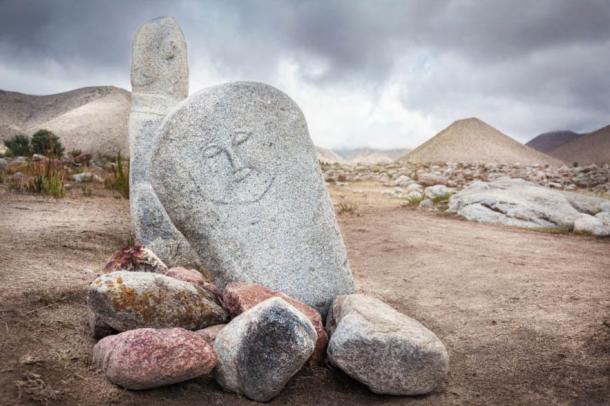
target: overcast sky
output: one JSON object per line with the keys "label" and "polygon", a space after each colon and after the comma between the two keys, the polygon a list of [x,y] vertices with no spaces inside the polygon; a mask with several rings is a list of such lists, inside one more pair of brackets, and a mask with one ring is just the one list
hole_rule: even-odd
{"label": "overcast sky", "polygon": [[303,108],[314,143],[326,147],[415,147],[458,118],[476,116],[524,143],[540,132],[558,129],[589,131],[610,124],[610,0],[386,1],[382,0],[306,1],[220,1],[38,0],[0,0],[0,89],[36,94],[54,93],[91,85],[114,85],[129,89],[130,47],[133,34],[143,21],[162,15],[175,16],[182,27],[188,43],[191,93],[207,86],[233,80],[252,80],[270,83],[289,94]]}

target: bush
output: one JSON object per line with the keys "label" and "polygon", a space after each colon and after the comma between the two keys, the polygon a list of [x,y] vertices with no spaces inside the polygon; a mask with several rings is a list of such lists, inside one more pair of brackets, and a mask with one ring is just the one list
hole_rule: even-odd
{"label": "bush", "polygon": [[60,162],[50,160],[46,162],[30,162],[23,169],[23,176],[16,178],[10,178],[9,187],[13,190],[20,192],[36,193],[55,197],[59,198],[64,196],[64,175],[63,166]]}
{"label": "bush", "polygon": [[41,129],[36,132],[32,137],[31,143],[33,153],[39,154],[50,157],[61,158],[64,152],[64,148],[61,142],[57,136],[52,132],[48,130]]}
{"label": "bush", "polygon": [[30,139],[26,135],[18,134],[4,141],[5,146],[9,149],[11,156],[32,156],[32,149],[30,143]]}
{"label": "bush", "polygon": [[106,179],[105,184],[106,188],[112,190],[118,191],[120,195],[126,199],[130,198],[129,197],[129,162],[126,162],[126,170],[123,169],[123,162],[121,154],[119,152],[116,157],[114,164],[112,167],[113,172],[110,179]]}

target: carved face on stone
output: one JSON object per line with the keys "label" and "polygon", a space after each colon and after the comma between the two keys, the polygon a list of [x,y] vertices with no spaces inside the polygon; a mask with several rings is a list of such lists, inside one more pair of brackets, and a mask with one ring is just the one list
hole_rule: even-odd
{"label": "carved face on stone", "polygon": [[185,98],[188,94],[188,68],[186,44],[182,31],[176,21],[170,17],[161,17],[152,20],[142,25],[134,38],[131,80],[133,91],[139,93],[157,94],[170,96],[178,100]]}
{"label": "carved face on stone", "polygon": [[174,165],[177,177],[188,179],[183,190],[184,194],[194,193],[204,201],[220,204],[245,204],[259,201],[265,194],[276,188],[283,178],[290,178],[289,173],[299,168],[298,161],[303,142],[309,142],[305,121],[300,111],[288,97],[271,87],[257,84],[239,83],[207,89],[191,96],[169,113],[159,129],[159,136],[164,147],[157,152],[162,160],[170,159],[165,154],[177,154]]}
{"label": "carved face on stone", "polygon": [[273,177],[270,173],[264,172],[261,163],[253,159],[252,150],[259,147],[251,145],[262,141],[252,129],[247,128],[220,129],[216,132],[210,133],[210,137],[196,147],[200,149],[202,164],[197,170],[187,169],[192,180],[200,190],[202,197],[206,200],[218,203],[246,203],[258,201],[267,192],[273,181]]}

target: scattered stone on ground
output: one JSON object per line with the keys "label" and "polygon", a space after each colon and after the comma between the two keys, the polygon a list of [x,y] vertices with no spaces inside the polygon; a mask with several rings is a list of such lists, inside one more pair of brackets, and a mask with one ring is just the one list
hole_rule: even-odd
{"label": "scattered stone on ground", "polygon": [[354,292],[354,286],[345,248],[335,217],[334,209],[323,181],[315,149],[309,135],[303,113],[291,98],[268,84],[250,82],[235,82],[207,88],[189,97],[165,118],[159,130],[158,144],[153,155],[151,173],[154,190],[175,225],[186,237],[220,288],[233,281],[252,281],[283,292],[325,313],[335,295]]}
{"label": "scattered stone on ground", "polygon": [[216,338],[214,345],[218,356],[218,365],[215,372],[218,383],[226,390],[242,394],[253,400],[261,402],[269,401],[279,394],[291,377],[299,371],[314,351],[317,335],[311,322],[301,312],[281,298],[275,297],[262,302],[238,316],[223,328]]}
{"label": "scattered stone on ground", "polygon": [[208,326],[226,322],[228,316],[226,312],[217,302],[213,294],[204,289],[190,283],[159,274],[144,272],[117,271],[109,274],[103,274],[89,285],[87,302],[89,306],[104,323],[119,331],[123,331],[146,327],[162,328],[169,327],[181,327],[191,330],[198,330]]}
{"label": "scattered stone on ground", "polygon": [[317,339],[315,349],[308,363],[312,365],[321,361],[324,356],[325,351],[328,341],[328,336],[323,324],[321,316],[317,310],[290,297],[280,292],[270,289],[258,284],[241,282],[233,282],[226,286],[223,293],[223,305],[232,318],[250,309],[260,303],[272,297],[279,297],[293,306],[307,317],[313,325],[317,334]]}
{"label": "scattered stone on ground", "polygon": [[199,334],[180,328],[159,329],[143,328],[128,331],[104,338],[96,344],[93,350],[93,362],[96,367],[102,370],[109,381],[124,388],[134,390],[148,389],[184,381],[208,374],[213,370],[217,362],[217,358],[213,347]]}
{"label": "scattered stone on ground", "polygon": [[108,260],[104,266],[103,273],[109,273],[117,271],[150,272],[163,274],[167,272],[168,268],[152,250],[140,244],[132,244],[115,252]]}
{"label": "scattered stone on ground", "polygon": [[415,320],[400,313],[380,300],[360,294],[338,296],[333,303],[327,321],[327,329],[331,336],[327,352],[330,362],[355,379],[366,385],[375,393],[397,395],[417,395],[429,393],[443,383],[447,376],[449,359],[445,347],[435,334]]}

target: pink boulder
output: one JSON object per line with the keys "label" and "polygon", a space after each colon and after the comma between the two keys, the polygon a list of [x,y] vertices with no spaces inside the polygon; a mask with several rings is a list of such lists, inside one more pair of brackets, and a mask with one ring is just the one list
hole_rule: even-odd
{"label": "pink boulder", "polygon": [[205,283],[205,280],[202,274],[198,271],[194,269],[189,269],[182,267],[172,267],[164,274],[167,276],[184,281],[192,283],[199,286],[203,287]]}
{"label": "pink boulder", "polygon": [[213,345],[214,342],[217,336],[222,330],[226,325],[227,324],[220,324],[212,326],[196,331],[196,333],[200,334],[206,341],[212,345]]}
{"label": "pink boulder", "polygon": [[180,328],[159,329],[143,328],[128,331],[102,339],[95,346],[93,350],[93,363],[102,370],[109,381],[127,389],[138,390],[152,388],[184,381],[208,374],[213,370],[217,362],[217,357],[213,348],[200,334]]}
{"label": "pink boulder", "polygon": [[280,292],[255,283],[233,282],[226,285],[223,294],[223,305],[232,318],[250,309],[260,303],[272,297],[280,297],[290,304],[306,316],[312,323],[317,333],[318,337],[314,351],[308,362],[309,365],[314,365],[318,363],[322,360],[328,341],[328,335],[325,329],[319,312],[315,309]]}

